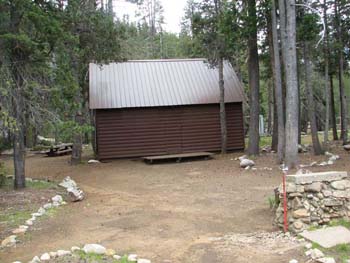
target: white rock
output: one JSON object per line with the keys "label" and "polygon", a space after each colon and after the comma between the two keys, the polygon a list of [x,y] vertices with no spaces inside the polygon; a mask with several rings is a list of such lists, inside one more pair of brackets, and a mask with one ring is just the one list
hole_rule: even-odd
{"label": "white rock", "polygon": [[239,159],[237,160],[241,161],[248,158],[246,157],[248,156],[244,155],[237,158]]}
{"label": "white rock", "polygon": [[82,250],[86,253],[104,254],[106,253],[106,248],[101,245],[97,244],[88,244],[84,245],[84,246]]}
{"label": "white rock", "polygon": [[307,249],[311,249],[312,248],[312,244],[311,243],[307,243],[306,245],[305,243],[305,248]]}
{"label": "white rock", "polygon": [[21,261],[15,261],[12,263],[21,263]]}
{"label": "white rock", "polygon": [[294,259],[293,259],[288,262],[290,263],[298,263],[298,260]]}
{"label": "white rock", "polygon": [[30,219],[28,220],[26,220],[25,224],[28,226],[32,226],[33,225],[33,221]]}
{"label": "white rock", "polygon": [[58,250],[57,253],[58,258],[59,257],[69,255],[71,255],[71,252],[66,250]]}
{"label": "white rock", "polygon": [[82,190],[77,187],[70,187],[72,188],[67,188],[67,191],[72,202],[80,201],[84,199],[84,194]]}
{"label": "white rock", "polygon": [[20,225],[19,228],[23,229],[27,229],[30,228],[26,225]]}
{"label": "white rock", "polygon": [[67,177],[63,179],[63,180],[59,185],[65,188],[77,187],[77,185],[75,181],[73,180],[68,176]]}
{"label": "white rock", "polygon": [[336,263],[335,259],[331,257],[323,257],[325,258],[320,258],[316,260],[317,262],[324,263]]}
{"label": "white rock", "polygon": [[326,162],[322,162],[318,165],[321,166],[327,166],[329,164]]}
{"label": "white rock", "polygon": [[310,253],[311,258],[315,260],[316,259],[324,257],[324,256],[323,252],[316,248],[314,249],[312,249],[311,254]]}
{"label": "white rock", "polygon": [[334,163],[334,161],[330,160],[328,160],[327,163],[329,165],[333,165]]}
{"label": "white rock", "polygon": [[88,161],[88,164],[100,163],[100,161],[92,159]]}
{"label": "white rock", "polygon": [[128,261],[137,262],[137,254],[129,254],[128,257]]}
{"label": "white rock", "polygon": [[49,254],[50,253],[45,253],[41,255],[40,260],[43,261],[49,261],[51,258]]}
{"label": "white rock", "polygon": [[151,263],[151,261],[147,259],[143,259],[141,258],[137,260],[137,263]]}
{"label": "white rock", "polygon": [[74,252],[82,249],[79,248],[81,247],[76,246],[72,246],[74,247],[71,247],[71,251]]}
{"label": "white rock", "polygon": [[48,209],[52,208],[53,204],[52,206],[52,203],[48,203],[43,206],[43,208],[47,210]]}
{"label": "white rock", "polygon": [[41,217],[42,215],[43,214],[37,212],[35,213],[30,214],[32,215],[32,218]]}
{"label": "white rock", "polygon": [[46,212],[46,210],[42,207],[40,207],[38,211],[39,214],[44,215]]}
{"label": "white rock", "polygon": [[113,255],[113,259],[120,260],[122,257],[118,255]]}
{"label": "white rock", "polygon": [[26,232],[28,230],[23,228],[22,228],[18,228],[12,231],[13,234],[22,234]]}
{"label": "white rock", "polygon": [[36,263],[40,262],[40,258],[37,256],[36,256],[29,262],[32,263]]}
{"label": "white rock", "polygon": [[249,166],[250,167],[255,165],[254,161],[253,161],[249,159],[244,159],[240,161],[240,167],[245,168]]}
{"label": "white rock", "polygon": [[61,204],[62,203],[54,202],[52,204],[53,207],[59,207]]}
{"label": "white rock", "polygon": [[63,199],[61,195],[57,195],[51,198],[52,202],[60,203],[64,200]]}
{"label": "white rock", "polygon": [[57,253],[58,252],[49,252],[50,257],[52,258],[56,258],[58,256]]}

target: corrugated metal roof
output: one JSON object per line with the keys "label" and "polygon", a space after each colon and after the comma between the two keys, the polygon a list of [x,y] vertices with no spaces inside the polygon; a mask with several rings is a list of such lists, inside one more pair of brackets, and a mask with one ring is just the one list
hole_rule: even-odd
{"label": "corrugated metal roof", "polygon": [[[91,63],[89,69],[90,93],[90,109],[96,109],[120,108],[141,107],[164,106],[217,103],[219,102],[218,72],[217,69],[210,68],[204,59],[171,59],[167,60],[154,60],[132,61],[102,65]],[[225,102],[240,102],[244,100],[244,96],[242,87],[234,71],[229,63],[225,63],[224,68]]]}

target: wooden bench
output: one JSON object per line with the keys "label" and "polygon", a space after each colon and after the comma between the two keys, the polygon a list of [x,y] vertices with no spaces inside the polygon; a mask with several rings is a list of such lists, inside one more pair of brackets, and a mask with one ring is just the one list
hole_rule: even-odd
{"label": "wooden bench", "polygon": [[198,158],[202,158],[206,159],[211,158],[214,154],[215,153],[205,152],[196,152],[192,153],[174,154],[167,155],[153,156],[142,157],[143,160],[147,163],[151,164],[155,162],[155,161],[170,160],[176,160],[176,162],[181,162],[182,159]]}
{"label": "wooden bench", "polygon": [[72,153],[73,144],[71,143],[67,143],[63,144],[57,145],[51,147],[50,150],[46,151],[47,156],[52,157],[58,156],[67,155]]}

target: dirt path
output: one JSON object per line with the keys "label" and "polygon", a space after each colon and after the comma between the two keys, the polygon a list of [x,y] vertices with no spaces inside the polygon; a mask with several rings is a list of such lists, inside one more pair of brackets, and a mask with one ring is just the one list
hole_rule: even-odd
{"label": "dirt path", "polygon": [[[272,226],[273,215],[266,200],[273,194],[273,188],[280,183],[280,173],[271,155],[259,157],[257,167],[275,167],[272,171],[260,169],[256,171],[245,171],[238,168],[238,162],[233,160],[239,153],[214,158],[215,160],[155,165],[146,165],[140,161],[122,160],[105,163],[72,167],[67,162],[69,157],[43,158],[38,156],[27,159],[27,176],[36,178],[40,177],[60,180],[66,176],[71,176],[88,195],[83,202],[70,204],[53,218],[47,220],[36,226],[36,231],[30,231],[26,240],[15,248],[2,251],[0,255],[0,262],[11,262],[15,260],[29,260],[35,255],[51,250],[68,249],[74,245],[81,245],[89,242],[100,243],[107,247],[113,248],[120,253],[134,252],[155,262],[206,262],[210,263],[247,262],[275,263],[286,262],[293,258],[303,261],[301,249],[296,249],[290,242],[272,244],[270,239],[249,243],[237,242],[237,234],[266,231],[270,232],[278,230]],[[347,161],[343,157],[332,169],[344,169]],[[304,155],[305,163],[309,157]]]}

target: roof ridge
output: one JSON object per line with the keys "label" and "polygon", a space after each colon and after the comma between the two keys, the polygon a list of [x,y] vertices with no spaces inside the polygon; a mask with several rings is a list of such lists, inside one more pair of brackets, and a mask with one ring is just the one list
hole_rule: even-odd
{"label": "roof ridge", "polygon": [[128,60],[124,62],[175,62],[192,61],[205,61],[208,59],[204,58],[176,58],[174,59],[154,59],[136,60]]}

